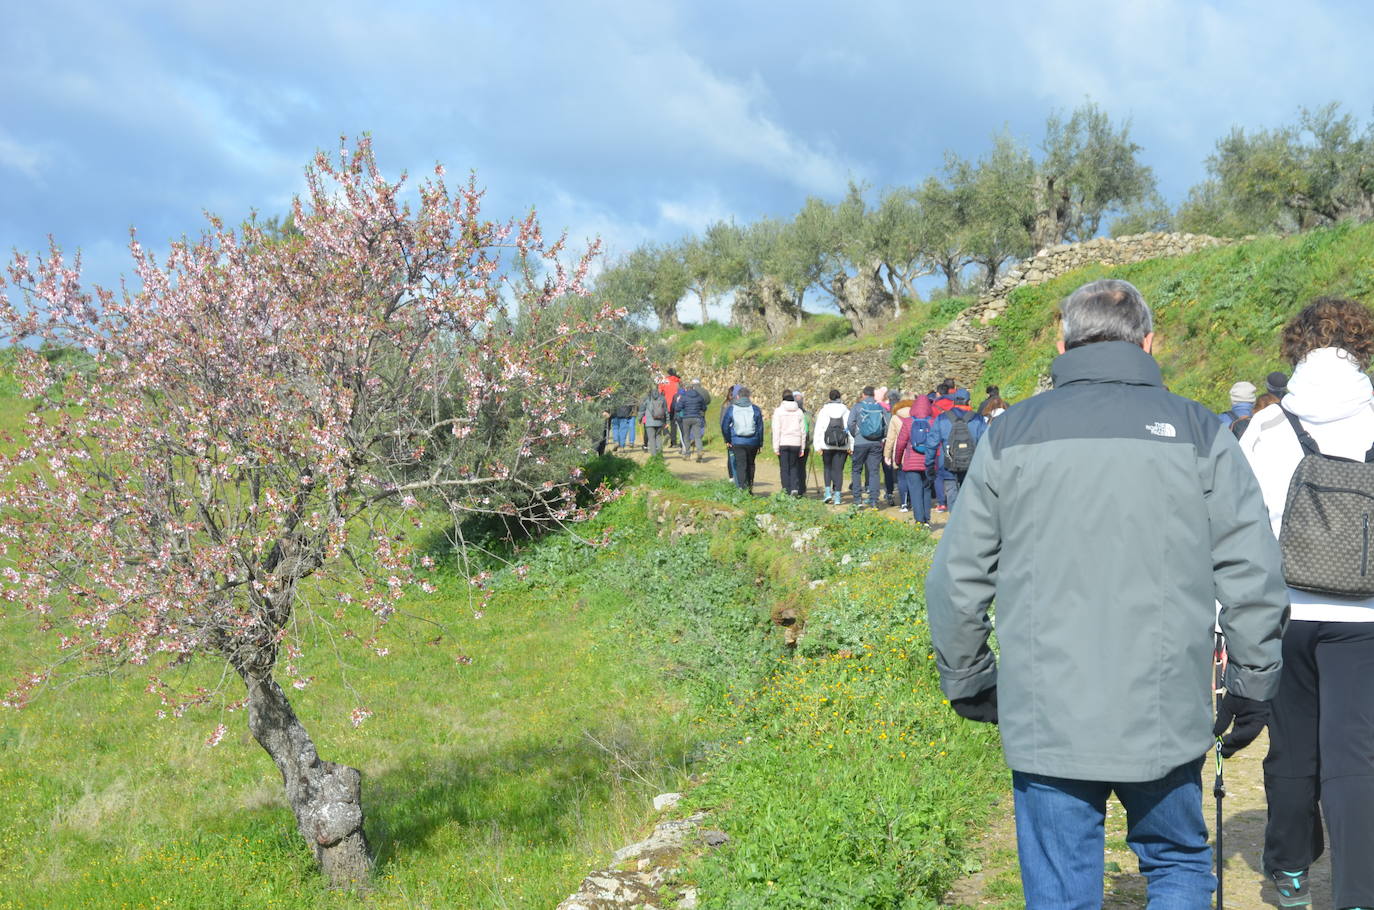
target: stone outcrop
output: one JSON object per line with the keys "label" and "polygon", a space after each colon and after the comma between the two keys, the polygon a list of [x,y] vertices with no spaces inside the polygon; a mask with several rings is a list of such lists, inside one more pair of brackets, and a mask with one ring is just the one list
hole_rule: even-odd
{"label": "stone outcrop", "polygon": [[981,374],[989,343],[996,332],[995,320],[1005,311],[1010,293],[1020,285],[1039,285],[1091,264],[1114,266],[1153,259],[1180,256],[1208,248],[1227,244],[1231,241],[1205,235],[1154,232],[1115,238],[1096,238],[1078,243],[1062,245],[1043,250],[1013,267],[971,306],[948,326],[927,334],[916,357],[901,367],[905,385],[921,389],[933,388],[945,377],[952,377],[967,385],[976,383]]}
{"label": "stone outcrop", "polygon": [[[707,813],[698,812],[686,818],[661,821],[646,839],[622,848],[615,853],[611,868],[594,872],[584,878],[577,892],[558,904],[556,910],[648,910],[669,906],[683,910],[697,906],[696,889],[678,884],[682,859],[728,841],[728,836],[719,831],[701,829]],[[656,807],[662,802],[665,808],[671,808],[677,801],[662,798],[680,794],[665,794],[655,800]]]}

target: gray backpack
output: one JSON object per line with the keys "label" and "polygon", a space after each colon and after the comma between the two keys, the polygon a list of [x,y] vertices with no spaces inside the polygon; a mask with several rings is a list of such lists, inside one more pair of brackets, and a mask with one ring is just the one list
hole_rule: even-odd
{"label": "gray backpack", "polygon": [[1364,462],[1324,455],[1296,417],[1284,411],[1305,454],[1295,470],[1287,491],[1279,540],[1285,578],[1290,587],[1319,594],[1360,599],[1374,597],[1374,561],[1371,557],[1371,524],[1374,520],[1374,445],[1366,454]]}

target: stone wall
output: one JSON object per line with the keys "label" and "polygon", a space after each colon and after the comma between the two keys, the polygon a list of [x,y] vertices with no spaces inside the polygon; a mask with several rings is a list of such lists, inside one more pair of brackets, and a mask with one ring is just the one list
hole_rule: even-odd
{"label": "stone wall", "polygon": [[826,401],[829,388],[839,388],[846,402],[852,402],[864,385],[900,387],[904,392],[931,390],[947,375],[968,386],[978,382],[998,318],[1005,310],[1009,293],[1018,286],[1042,284],[1093,263],[1115,266],[1152,259],[1179,256],[1232,242],[1204,235],[1153,232],[1116,238],[1101,238],[1049,248],[1014,266],[987,292],[947,327],[927,334],[917,355],[898,369],[892,368],[890,348],[879,348],[849,353],[795,355],[761,361],[748,357],[723,368],[706,364],[699,352],[681,355],[678,364],[683,380],[699,378],[714,397],[738,381],[751,388],[754,401],[768,412],[779,400],[784,387],[805,392],[807,406],[813,411]]}

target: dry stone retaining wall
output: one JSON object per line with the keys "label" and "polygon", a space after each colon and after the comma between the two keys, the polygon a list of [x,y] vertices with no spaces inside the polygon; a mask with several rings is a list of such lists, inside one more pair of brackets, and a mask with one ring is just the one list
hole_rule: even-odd
{"label": "dry stone retaining wall", "polygon": [[1207,235],[1154,232],[1115,238],[1100,238],[1046,249],[1013,267],[987,292],[947,327],[927,334],[917,357],[901,367],[911,388],[931,389],[948,375],[966,384],[975,383],[981,374],[989,343],[996,332],[995,321],[1006,309],[1009,293],[1021,285],[1039,285],[1091,264],[1114,266],[1154,259],[1180,256],[1233,242]]}
{"label": "dry stone retaining wall", "polygon": [[739,381],[752,389],[754,401],[766,410],[779,401],[784,387],[805,392],[808,408],[814,410],[825,402],[829,388],[838,388],[849,403],[865,385],[895,385],[905,392],[929,391],[948,375],[968,386],[978,381],[996,327],[995,321],[1005,310],[1009,293],[1020,284],[1038,285],[1094,263],[1112,266],[1158,258],[1179,256],[1231,242],[1206,235],[1155,232],[1115,238],[1100,238],[1046,249],[1013,267],[994,286],[948,326],[927,334],[917,355],[895,371],[890,364],[891,349],[879,348],[849,353],[796,355],[767,360],[744,359],[723,368],[707,364],[699,353],[682,354],[678,364],[683,380],[699,378],[714,397]]}

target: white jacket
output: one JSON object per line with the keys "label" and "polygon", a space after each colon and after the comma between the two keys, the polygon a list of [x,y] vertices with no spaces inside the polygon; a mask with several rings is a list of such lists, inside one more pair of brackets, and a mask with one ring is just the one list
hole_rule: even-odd
{"label": "white jacket", "polygon": [[[1275,537],[1281,532],[1284,505],[1290,480],[1304,454],[1283,409],[1297,416],[1322,453],[1362,461],[1374,438],[1374,391],[1369,378],[1345,351],[1333,347],[1313,350],[1296,366],[1281,405],[1268,407],[1254,414],[1239,444],[1259,482]],[[1374,599],[1350,600],[1288,588],[1294,621],[1374,622]]]}
{"label": "white jacket", "polygon": [[803,412],[799,406],[793,401],[784,400],[772,414],[772,424],[773,450],[776,455],[781,446],[798,447],[805,447],[805,428]]}
{"label": "white jacket", "polygon": [[[824,438],[826,430],[832,418],[840,417],[842,427],[847,427],[849,414],[849,408],[839,401],[828,401],[819,411],[816,416],[813,437],[813,448],[817,451],[831,450],[837,448],[825,444]],[[843,448],[847,450],[852,448],[852,439],[846,429],[846,444]]]}

